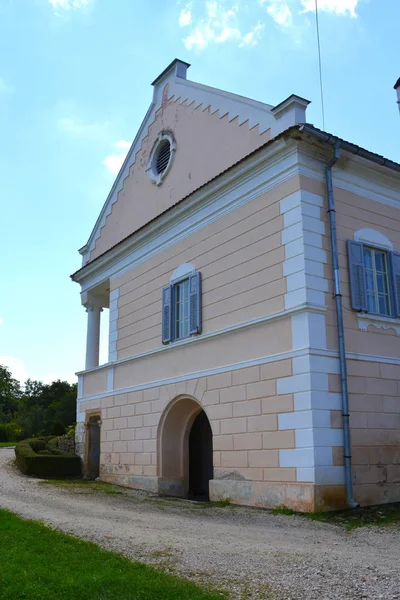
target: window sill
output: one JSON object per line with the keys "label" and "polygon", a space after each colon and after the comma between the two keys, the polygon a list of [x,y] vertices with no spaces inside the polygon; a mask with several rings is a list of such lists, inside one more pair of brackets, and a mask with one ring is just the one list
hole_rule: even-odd
{"label": "window sill", "polygon": [[357,318],[358,324],[360,330],[367,331],[370,325],[382,329],[393,329],[399,337],[400,335],[400,319],[375,315],[365,313],[359,313]]}

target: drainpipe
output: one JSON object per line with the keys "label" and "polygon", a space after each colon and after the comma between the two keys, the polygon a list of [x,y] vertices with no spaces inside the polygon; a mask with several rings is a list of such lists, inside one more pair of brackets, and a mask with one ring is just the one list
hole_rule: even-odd
{"label": "drainpipe", "polygon": [[349,507],[354,508],[360,506],[354,499],[353,495],[352,474],[349,412],[348,389],[344,334],[343,313],[339,263],[337,243],[336,221],[332,177],[332,168],[340,157],[340,141],[335,145],[333,158],[326,165],[326,176],[328,203],[328,209],[332,255],[334,287],[334,295],[336,306],[339,353],[342,407],[342,411],[344,435],[344,452],[345,474],[346,499]]}

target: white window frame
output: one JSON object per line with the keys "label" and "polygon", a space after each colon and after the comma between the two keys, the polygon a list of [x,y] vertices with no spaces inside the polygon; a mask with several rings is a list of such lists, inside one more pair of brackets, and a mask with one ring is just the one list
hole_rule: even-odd
{"label": "white window frame", "polygon": [[[172,295],[171,300],[172,322],[171,340],[172,342],[185,339],[191,336],[189,333],[184,336],[176,336],[177,325],[176,304],[176,298],[175,291],[177,285],[185,281],[189,282],[189,278],[191,274],[195,272],[195,266],[189,263],[184,263],[177,268],[173,273],[170,278],[170,284],[172,287],[171,293]],[[190,318],[190,308],[189,310],[189,320]],[[188,331],[190,328],[189,323],[188,325]]]}
{"label": "white window frame", "polygon": [[[366,312],[371,315],[388,318],[394,318],[394,300],[392,290],[392,285],[393,285],[391,272],[389,251],[385,248],[374,246],[371,244],[363,243],[363,251],[364,271],[368,270],[373,272],[374,285],[373,290],[377,309],[379,309],[379,291],[377,281],[377,273],[374,254],[378,252],[385,256],[385,262],[386,270],[385,274],[389,309],[388,313],[375,312],[367,310]],[[368,269],[365,265],[365,252],[368,248],[372,253],[373,257],[373,265],[372,269]],[[367,300],[367,290],[365,287],[365,294]],[[364,282],[364,283],[366,287],[366,282]]]}
{"label": "white window frame", "polygon": [[[393,329],[399,337],[400,335],[400,319],[393,315],[393,299],[391,293],[390,298],[392,315],[390,316],[366,312],[357,313],[357,318],[359,329],[366,332],[370,326],[386,330]],[[393,242],[378,230],[371,228],[361,228],[354,233],[354,240],[361,243],[366,246],[376,250],[384,251],[388,254],[393,251]],[[389,269],[388,275],[389,287],[392,285],[392,274]],[[387,260],[388,267],[390,265]]]}

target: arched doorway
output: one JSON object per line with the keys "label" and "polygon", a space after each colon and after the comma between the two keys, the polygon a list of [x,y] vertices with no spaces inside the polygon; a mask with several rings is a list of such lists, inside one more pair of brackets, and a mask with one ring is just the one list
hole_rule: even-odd
{"label": "arched doorway", "polygon": [[194,500],[209,501],[209,482],[213,477],[213,464],[212,433],[210,423],[204,410],[201,410],[195,419],[192,425],[189,436],[189,484],[188,497]]}
{"label": "arched doorway", "polygon": [[95,479],[99,477],[100,463],[100,429],[101,421],[99,415],[92,415],[86,423],[87,432],[86,430],[86,459],[85,478],[90,479]]}
{"label": "arched doorway", "polygon": [[213,466],[212,433],[208,417],[198,402],[192,398],[184,397],[175,400],[168,406],[160,422],[158,448],[159,492],[163,494],[199,500],[209,500],[209,482],[213,477]]}

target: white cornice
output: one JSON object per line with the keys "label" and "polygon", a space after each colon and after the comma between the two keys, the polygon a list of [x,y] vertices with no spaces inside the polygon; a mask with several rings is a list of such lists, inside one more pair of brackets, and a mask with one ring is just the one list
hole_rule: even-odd
{"label": "white cornice", "polygon": [[82,375],[86,373],[99,371],[107,368],[162,353],[169,352],[181,347],[195,344],[199,344],[210,339],[252,327],[257,326],[261,324],[286,318],[302,313],[320,313],[324,314],[327,308],[320,306],[307,303],[303,303],[292,308],[259,318],[236,324],[216,331],[187,338],[177,341],[171,344],[161,346],[152,350],[126,358],[103,364],[97,367],[75,373],[78,375]]}
{"label": "white cornice", "polygon": [[[400,365],[400,358],[396,357],[392,357],[387,355],[374,355],[358,353],[350,352],[346,352],[346,360],[355,360],[369,362],[375,362],[387,364],[393,364]],[[333,350],[328,350],[312,349],[309,354],[338,358],[339,356],[338,352]]]}
{"label": "white cornice", "polygon": [[[113,389],[107,389],[107,391],[90,396],[77,397],[78,406],[89,401],[103,398],[112,395],[119,395],[125,393],[147,389],[163,385],[167,385],[222,373],[265,364],[282,360],[304,356],[309,353],[308,349],[300,349],[272,355],[224,366],[186,374],[161,380],[157,380],[123,388]],[[83,377],[87,372],[78,373],[78,386],[81,390],[83,386]],[[113,371],[115,365],[103,365],[102,369],[107,368],[108,372]],[[81,405],[77,412],[84,409]]]}
{"label": "white cornice", "polygon": [[[83,257],[83,265],[87,263],[107,217],[110,213],[127,176],[136,159],[136,154],[140,150],[143,139],[147,135],[149,127],[155,120],[157,111],[161,108],[163,100],[163,91],[168,83],[168,100],[175,99],[180,105],[185,102],[189,105],[193,103],[195,108],[203,107],[203,110],[210,109],[211,114],[219,113],[219,119],[227,115],[229,120],[238,119],[239,126],[246,123],[249,129],[257,127],[260,135],[270,129],[272,139],[288,127],[305,121],[305,108],[309,101],[298,99],[303,106],[301,113],[293,109],[288,111],[288,119],[276,118],[270,105],[235,94],[188,80],[181,76],[176,76],[177,70],[173,68],[164,74],[162,78],[154,87],[153,99],[124,162],[118,174],[87,243],[79,250]],[[187,63],[180,62],[187,67]],[[297,98],[295,95],[289,98]]]}
{"label": "white cornice", "polygon": [[[79,406],[78,410],[86,410],[82,404],[90,401],[99,399],[113,395],[117,395],[181,382],[222,373],[265,364],[282,360],[299,358],[305,356],[326,357],[338,359],[338,354],[336,351],[311,348],[301,348],[301,349],[289,351],[282,353],[267,356],[242,362],[197,372],[187,373],[183,375],[144,383],[119,389],[109,389],[101,393],[85,397],[78,394],[77,402]],[[379,362],[379,363],[400,365],[400,358],[377,355],[367,355],[352,353],[346,353],[346,359],[368,362]],[[115,363],[112,365],[103,365],[100,369],[108,369],[108,381],[113,378]],[[88,372],[81,372],[77,374],[78,376],[78,389],[83,390],[83,376]]]}
{"label": "white cornice", "polygon": [[[363,158],[346,153],[345,157],[341,159],[333,169],[334,186],[389,206],[400,208],[400,175]],[[299,150],[299,170],[300,174],[325,182],[325,166],[330,157],[329,152],[321,148],[303,144]]]}
{"label": "white cornice", "polygon": [[81,284],[83,292],[110,278],[118,276],[188,236],[224,215],[234,210],[243,204],[296,175],[297,171],[297,143],[292,141],[286,142],[281,139],[266,147],[217,178],[165,213],[94,261],[88,264],[75,274],[74,280]]}
{"label": "white cornice", "polygon": [[[276,127],[276,120],[270,110],[271,106],[215,88],[206,86],[175,76],[173,70],[162,79],[162,85],[157,85],[154,90],[153,99],[137,133],[125,160],[118,174],[105,202],[88,241],[79,251],[83,257],[83,265],[87,262],[102,228],[117,199],[119,191],[123,188],[124,181],[129,174],[129,170],[135,162],[137,152],[140,150],[143,139],[147,135],[149,126],[154,122],[157,110],[162,106],[162,87],[168,84],[168,93],[169,99],[174,98],[181,104],[194,102],[196,107],[203,105],[204,109],[211,106],[211,113],[219,111],[220,119],[227,114],[230,121],[237,117],[240,125],[248,120],[249,129],[258,125],[260,134],[271,128]],[[277,131],[273,133],[274,137]]]}
{"label": "white cornice", "polygon": [[219,111],[221,117],[228,115],[229,120],[237,118],[240,125],[248,120],[250,129],[258,125],[260,134],[271,128],[276,128],[276,120],[271,111],[273,107],[270,105],[222,90],[184,79],[179,79],[174,82],[174,93],[182,104],[185,100],[189,103],[195,101],[194,107],[202,105],[205,107],[211,106],[211,113]]}

